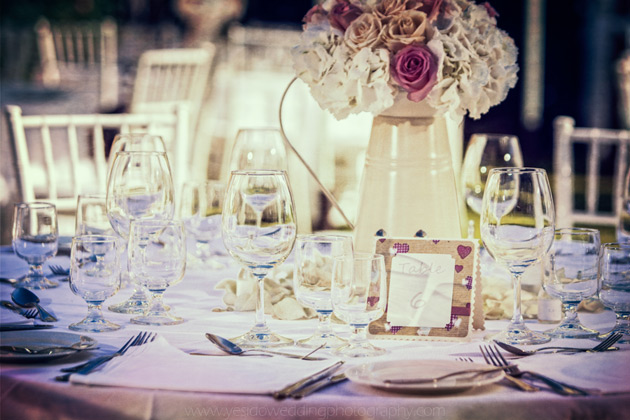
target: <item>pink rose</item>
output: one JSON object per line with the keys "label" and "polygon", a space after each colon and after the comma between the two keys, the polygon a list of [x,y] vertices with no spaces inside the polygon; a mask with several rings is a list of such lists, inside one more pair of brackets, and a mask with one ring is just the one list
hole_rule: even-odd
{"label": "pink rose", "polygon": [[423,0],[423,6],[419,9],[426,13],[428,22],[433,22],[437,17],[440,11],[440,9],[443,0]]}
{"label": "pink rose", "polygon": [[329,16],[330,25],[344,32],[351,23],[363,13],[362,9],[346,0],[338,0],[336,4],[331,8]]}
{"label": "pink rose", "polygon": [[308,25],[310,23],[319,23],[326,18],[326,11],[321,5],[317,4],[310,9],[303,18],[303,22]]}
{"label": "pink rose", "polygon": [[482,5],[485,7],[488,14],[491,18],[498,17],[499,15],[496,11],[490,4],[489,2],[484,2]]}
{"label": "pink rose", "polygon": [[392,61],[390,70],[392,78],[408,93],[407,98],[414,102],[419,102],[427,96],[437,81],[437,77],[438,61],[429,48],[423,45],[409,45],[398,52]]}

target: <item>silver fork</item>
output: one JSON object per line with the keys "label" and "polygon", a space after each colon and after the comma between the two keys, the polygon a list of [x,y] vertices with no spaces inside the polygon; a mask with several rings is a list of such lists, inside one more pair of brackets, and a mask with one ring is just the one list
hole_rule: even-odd
{"label": "silver fork", "polygon": [[59,265],[49,265],[49,267],[52,273],[56,275],[65,275],[65,276],[69,275],[69,269],[66,269]]}
{"label": "silver fork", "polygon": [[485,346],[481,345],[480,349],[486,361],[490,360],[491,363],[496,366],[505,366],[509,368],[505,372],[513,377],[519,378],[524,375],[528,375],[541,381],[548,385],[551,389],[560,394],[573,396],[594,395],[600,393],[596,390],[589,390],[581,388],[558,381],[544,375],[530,371],[522,371],[515,365],[507,362],[496,346]]}
{"label": "silver fork", "polygon": [[[513,376],[506,370],[505,378],[513,384],[522,390],[528,392],[532,392],[539,391],[540,389],[528,383]],[[473,359],[469,357],[459,357],[455,360],[466,362],[474,363]],[[490,362],[482,351],[482,354],[487,364],[496,366],[500,366]]]}
{"label": "silver fork", "polygon": [[67,382],[72,374],[76,373],[84,375],[88,374],[103,364],[116,357],[124,354],[130,347],[143,345],[154,340],[157,335],[156,333],[142,332],[131,338],[116,352],[108,355],[98,357],[87,362],[76,366],[62,369],[63,372],[68,372],[67,374],[58,376],[54,379],[58,381]]}
{"label": "silver fork", "polygon": [[21,309],[19,312],[20,315],[28,319],[33,319],[37,317],[38,313],[37,309],[35,308],[31,308],[33,309]]}

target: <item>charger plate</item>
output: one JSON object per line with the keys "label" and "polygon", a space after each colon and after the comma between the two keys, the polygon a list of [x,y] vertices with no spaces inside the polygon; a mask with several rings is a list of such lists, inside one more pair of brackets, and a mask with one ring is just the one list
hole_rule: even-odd
{"label": "charger plate", "polygon": [[[352,367],[346,371],[346,375],[351,381],[359,384],[392,391],[411,393],[443,393],[460,392],[475,388],[486,386],[501,380],[505,375],[504,370],[496,371],[494,367],[484,364],[445,360],[393,360],[370,363]],[[431,379],[454,372],[473,369],[484,370],[490,370],[487,374],[477,375],[464,375],[448,378],[434,382],[411,384],[393,384],[385,381],[390,380]]]}

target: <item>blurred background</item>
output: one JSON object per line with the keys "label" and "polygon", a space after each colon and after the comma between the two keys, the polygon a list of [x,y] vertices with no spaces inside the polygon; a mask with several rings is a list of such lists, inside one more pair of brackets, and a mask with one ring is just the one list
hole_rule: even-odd
{"label": "blurred background", "polygon": [[[217,47],[196,125],[191,129],[193,150],[198,151],[202,176],[213,179],[222,178],[224,156],[238,126],[277,125],[277,113],[280,97],[293,75],[291,61],[287,54],[300,32],[302,18],[314,2],[309,0],[30,0],[25,1],[5,1],[0,4],[0,100],[4,114],[6,105],[20,105],[24,114],[69,113],[115,113],[128,112],[132,99],[138,61],[143,52],[153,49],[203,47],[208,41]],[[577,126],[629,130],[630,116],[619,81],[618,69],[620,61],[630,56],[630,2],[625,0],[495,0],[490,3],[498,13],[498,26],[512,36],[519,49],[519,82],[504,101],[478,120],[465,119],[464,142],[475,132],[498,132],[514,134],[519,137],[525,165],[542,167],[553,173],[553,119],[561,115],[573,117]],[[362,153],[368,141],[371,116],[359,116],[338,122],[319,109],[304,86],[295,85],[285,103],[288,114],[287,134],[304,155],[332,154],[331,158],[312,162],[320,176],[351,214],[360,171]],[[97,87],[104,77],[65,84],[63,79],[50,81],[40,43],[41,29],[47,25],[84,23],[98,26],[104,31],[103,22],[113,23],[116,46],[113,86],[104,92]],[[2,244],[10,244],[11,208],[18,199],[7,118],[3,115],[1,126],[0,228]],[[326,228],[336,224],[323,217],[313,216],[313,228]],[[613,164],[601,164],[603,175],[612,175]]]}

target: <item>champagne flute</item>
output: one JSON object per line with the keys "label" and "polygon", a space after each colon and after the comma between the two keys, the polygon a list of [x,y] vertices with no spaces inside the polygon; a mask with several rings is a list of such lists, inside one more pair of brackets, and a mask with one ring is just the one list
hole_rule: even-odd
{"label": "champagne flute", "polygon": [[221,235],[221,215],[225,194],[225,185],[217,181],[205,181],[201,182],[188,182],[184,184],[179,202],[179,215],[184,224],[192,245],[189,251],[202,266],[214,269],[220,269],[226,267],[213,257],[222,254],[217,251],[213,251],[213,246],[217,246],[216,241]]}
{"label": "champagne flute", "polygon": [[479,237],[479,221],[478,217],[481,212],[483,194],[489,172],[494,167],[523,167],[523,160],[518,138],[512,135],[504,134],[495,134],[475,133],[471,137],[466,150],[462,167],[462,183],[465,201],[469,210],[469,218],[468,238]]}
{"label": "champagne flute", "polygon": [[132,220],[130,229],[128,249],[129,268],[134,282],[144,285],[154,295],[143,315],[131,319],[131,323],[146,325],[173,325],[182,323],[183,319],[170,313],[168,308],[164,305],[162,297],[167,288],[180,282],[184,276],[186,264],[186,239],[183,223],[179,221],[157,220]]}
{"label": "champagne flute", "polygon": [[239,346],[246,348],[255,348],[274,347],[293,344],[293,340],[279,335],[271,331],[265,322],[264,301],[264,279],[270,270],[284,262],[293,248],[296,237],[296,217],[291,190],[285,172],[276,170],[245,170],[232,172],[229,182],[223,209],[222,226],[223,241],[228,253],[257,279],[256,322],[249,332],[233,339]]}
{"label": "champagne flute", "polygon": [[293,282],[296,299],[302,304],[315,309],[318,315],[318,325],[315,334],[296,343],[300,346],[314,348],[322,346],[326,348],[337,348],[347,342],[335,334],[332,328],[330,319],[332,314],[331,288],[334,258],[353,254],[352,238],[348,236],[326,235],[298,235],[295,248],[295,261]]}
{"label": "champagne flute", "polygon": [[577,228],[556,229],[553,245],[545,260],[543,282],[543,286],[550,295],[561,300],[564,307],[564,318],[556,328],[544,332],[550,336],[556,338],[592,338],[597,336],[598,332],[582,325],[579,320],[576,309],[582,300],[596,294],[598,287],[598,273],[600,242],[600,233],[597,229]]}
{"label": "champagne flute", "polygon": [[621,206],[617,229],[617,242],[622,243],[630,243],[630,165],[625,176],[624,185],[621,202]]}
{"label": "champagne flute", "polygon": [[[173,198],[174,190],[170,166],[165,152],[125,151],[118,152],[114,160],[108,181],[106,205],[108,217],[112,226],[118,235],[128,241],[131,221],[140,219],[157,220],[171,220],[174,214],[174,203]],[[114,312],[127,313],[140,313],[144,312],[148,304],[149,297],[140,284],[134,283],[134,294],[126,301],[108,308]]]}
{"label": "champagne flute", "polygon": [[481,238],[487,250],[494,260],[508,269],[512,276],[514,292],[514,313],[507,329],[491,338],[510,344],[537,344],[550,341],[550,337],[544,334],[532,331],[525,325],[521,311],[521,276],[528,267],[541,261],[549,250],[554,239],[555,213],[551,191],[546,173],[542,168],[494,168],[490,172],[485,188],[482,205],[481,220]]}
{"label": "champagne flute", "polygon": [[336,349],[334,353],[343,357],[367,357],[385,354],[386,350],[372,345],[367,338],[367,328],[369,323],[381,317],[387,304],[387,288],[385,263],[383,255],[376,254],[356,253],[335,257],[332,280],[332,304],[335,315],[352,326],[352,334],[347,344]]}
{"label": "champagne flute", "polygon": [[231,153],[230,162],[230,170],[264,169],[279,170],[287,170],[287,161],[286,152],[281,134],[279,130],[272,128],[249,128],[239,130]]}
{"label": "champagne flute", "polygon": [[620,333],[624,334],[619,343],[630,343],[630,244],[624,243],[607,243],[601,246],[600,275],[600,282],[599,297],[603,304],[614,311],[617,319],[614,328],[609,332],[599,337],[603,339],[614,333]]}
{"label": "champagne flute", "polygon": [[16,287],[24,287],[34,289],[44,289],[57,287],[59,284],[46,278],[43,273],[43,263],[54,256],[57,252],[58,246],[58,235],[57,214],[55,205],[43,202],[33,202],[31,203],[18,203],[14,205],[13,232],[12,246],[16,255],[27,262],[29,266],[29,273],[22,278]]}
{"label": "champagne flute", "polygon": [[101,307],[103,302],[117,292],[120,286],[120,264],[119,237],[110,235],[81,235],[73,237],[71,251],[71,266],[70,287],[73,293],[84,299],[88,305],[88,314],[83,320],[69,325],[69,329],[77,331],[92,332],[102,332],[119,330],[121,326],[104,319]]}

